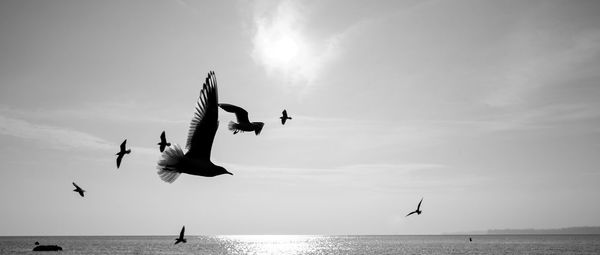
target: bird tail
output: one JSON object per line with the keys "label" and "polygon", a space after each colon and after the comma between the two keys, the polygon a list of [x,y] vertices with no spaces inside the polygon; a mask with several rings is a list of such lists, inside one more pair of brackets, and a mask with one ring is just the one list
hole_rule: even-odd
{"label": "bird tail", "polygon": [[162,154],[162,158],[158,161],[157,166],[158,171],[157,173],[162,180],[169,183],[173,182],[178,178],[181,173],[175,166],[184,158],[184,154],[181,148],[178,144],[174,144],[174,145],[166,148]]}
{"label": "bird tail", "polygon": [[232,121],[230,121],[228,126],[229,130],[234,132],[234,134],[235,134],[241,131],[239,127],[239,124]]}
{"label": "bird tail", "polygon": [[254,122],[252,123],[256,126],[255,133],[257,135],[259,135],[261,132],[264,126],[264,123],[262,122]]}

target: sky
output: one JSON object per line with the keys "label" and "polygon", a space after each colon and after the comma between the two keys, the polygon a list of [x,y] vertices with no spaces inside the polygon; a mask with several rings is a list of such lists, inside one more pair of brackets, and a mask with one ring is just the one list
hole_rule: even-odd
{"label": "sky", "polygon": [[[7,0],[0,4],[0,235],[176,235],[184,224],[188,235],[267,234],[428,234],[506,228],[553,228],[600,225],[600,83],[600,2],[594,1],[243,1],[133,0],[129,1]],[[220,125],[213,144],[212,161],[235,174],[211,178],[183,175],[170,185],[157,176],[159,134],[164,130],[169,141],[184,145],[200,88],[209,70],[216,72],[220,102],[239,105],[247,110],[251,121],[266,122],[262,134],[231,134],[226,125],[236,117],[220,110]],[[132,151],[117,170],[114,155],[125,138]],[[423,197],[422,214],[405,218]],[[278,118],[284,108],[293,119],[282,126]],[[74,192],[71,181],[88,191],[84,199]]]}

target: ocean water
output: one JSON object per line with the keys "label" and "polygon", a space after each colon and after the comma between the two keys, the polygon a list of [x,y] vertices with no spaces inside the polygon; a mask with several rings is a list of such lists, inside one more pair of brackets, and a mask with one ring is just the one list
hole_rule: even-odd
{"label": "ocean water", "polygon": [[[293,254],[321,255],[326,254],[343,254],[348,255],[361,254],[600,254],[600,235],[473,235],[473,242],[468,242],[468,236],[430,236],[306,236],[284,235],[247,235],[243,236],[188,236],[185,244],[173,245],[175,236],[85,236],[67,237],[63,236],[51,237],[0,237],[0,254],[40,254],[32,251],[35,241],[45,244],[57,244],[64,249],[58,254]],[[42,252],[41,254],[56,254],[53,252]]]}

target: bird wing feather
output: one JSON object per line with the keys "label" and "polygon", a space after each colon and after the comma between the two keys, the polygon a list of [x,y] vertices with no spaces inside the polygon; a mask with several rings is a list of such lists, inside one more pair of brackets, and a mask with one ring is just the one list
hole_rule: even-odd
{"label": "bird wing feather", "polygon": [[126,143],[127,139],[125,139],[120,146],[121,153],[122,152],[126,150]]}
{"label": "bird wing feather", "polygon": [[239,124],[240,123],[249,123],[248,112],[242,108],[234,105],[228,104],[219,104],[220,107],[224,110],[228,112],[234,113]]}
{"label": "bird wing feather", "polygon": [[166,143],[166,139],[165,132],[164,130],[161,134],[160,139],[161,139],[161,143]]}
{"label": "bird wing feather", "polygon": [[218,95],[216,78],[214,72],[210,71],[202,87],[200,94],[196,103],[194,115],[191,122],[186,145],[188,152],[185,154],[195,158],[210,159],[211,148],[218,126]]}
{"label": "bird wing feather", "polygon": [[418,205],[417,210],[417,211],[420,210],[420,207],[423,200],[423,198],[422,198]]}
{"label": "bird wing feather", "polygon": [[73,182],[72,184],[74,185],[76,189],[81,189],[77,184]]}
{"label": "bird wing feather", "polygon": [[117,166],[117,168],[119,168],[121,163],[122,157],[123,159],[123,154],[119,154],[116,160]]}
{"label": "bird wing feather", "polygon": [[180,233],[179,238],[182,239],[183,239],[185,230],[185,226],[184,225]]}

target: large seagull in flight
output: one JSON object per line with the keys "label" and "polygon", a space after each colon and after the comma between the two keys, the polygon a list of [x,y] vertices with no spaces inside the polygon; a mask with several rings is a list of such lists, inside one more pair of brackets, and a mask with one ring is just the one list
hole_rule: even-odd
{"label": "large seagull in flight", "polygon": [[218,103],[217,82],[214,72],[210,71],[205,81],[199,95],[195,108],[195,112],[191,122],[186,145],[187,151],[185,155],[178,143],[166,148],[162,154],[162,158],[158,162],[158,175],[163,181],[171,183],[175,181],[181,173],[208,177],[212,177],[224,174],[232,174],[222,167],[212,163],[210,159],[211,149],[218,126]]}

